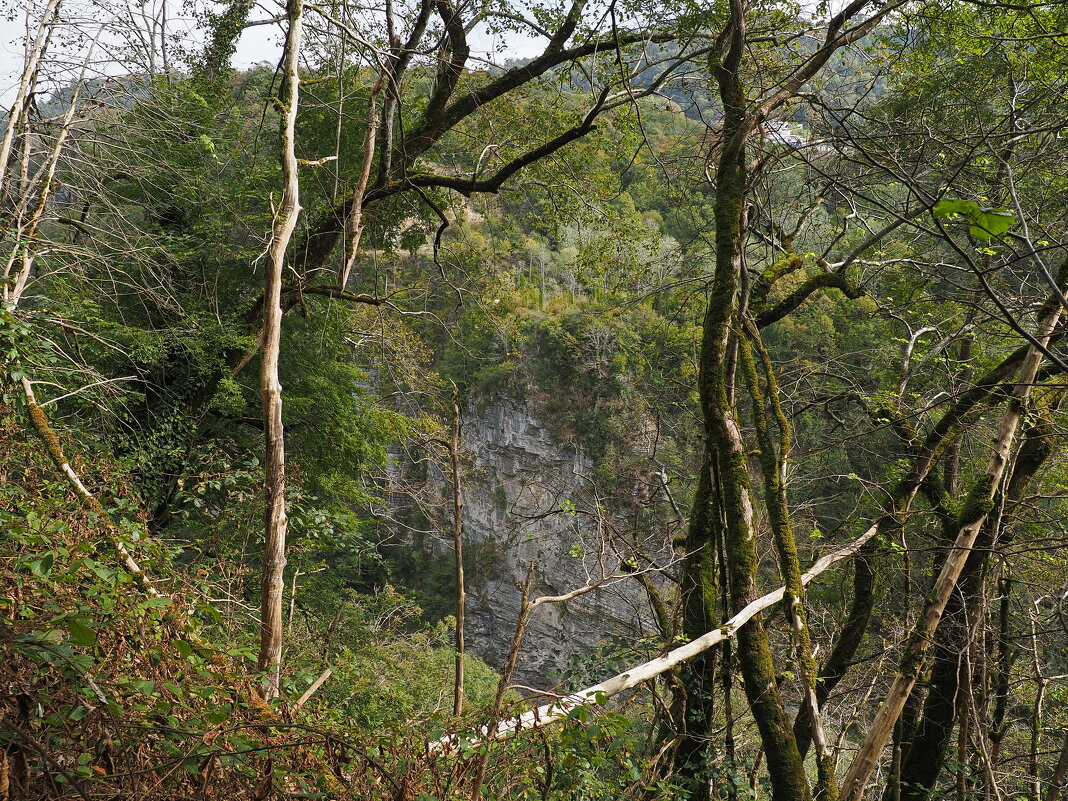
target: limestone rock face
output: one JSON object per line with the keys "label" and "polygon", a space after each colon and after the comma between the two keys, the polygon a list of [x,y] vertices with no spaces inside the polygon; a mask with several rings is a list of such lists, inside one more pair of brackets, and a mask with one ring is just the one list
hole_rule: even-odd
{"label": "limestone rock face", "polygon": [[[576,443],[559,441],[536,416],[531,400],[499,397],[471,405],[465,413],[462,438],[466,465],[463,483],[465,546],[468,550],[467,647],[497,669],[503,668],[514,632],[523,584],[531,563],[536,564],[530,596],[562,595],[612,576],[606,584],[569,601],[541,605],[532,612],[513,683],[538,688],[552,688],[580,655],[592,653],[608,634],[634,638],[650,631],[647,597],[641,584],[633,578],[619,579],[621,561],[627,557],[624,531],[629,510],[606,507],[609,503],[599,498],[593,477],[593,460]],[[652,551],[654,558],[670,560],[670,544],[660,542]]]}

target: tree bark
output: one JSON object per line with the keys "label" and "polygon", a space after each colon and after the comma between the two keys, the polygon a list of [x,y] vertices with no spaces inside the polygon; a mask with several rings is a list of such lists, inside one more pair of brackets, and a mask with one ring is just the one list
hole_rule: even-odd
{"label": "tree bark", "polygon": [[464,636],[465,614],[465,589],[463,559],[463,533],[460,456],[461,417],[458,394],[454,387],[452,399],[453,423],[450,444],[450,461],[453,489],[453,534],[456,594],[455,603],[455,655],[454,696],[453,715],[458,716],[462,715],[464,692],[464,663],[465,641]]}
{"label": "tree bark", "polygon": [[1011,397],[1002,418],[985,473],[975,483],[960,513],[958,534],[907,644],[896,678],[865,739],[858,751],[843,784],[843,797],[851,801],[860,801],[869,778],[904,706],[926,664],[931,640],[977,537],[993,507],[995,494],[1001,483],[1015,437],[1046,349],[1063,312],[1061,306],[1055,303],[1046,307],[1038,325],[1036,343],[1029,346]]}
{"label": "tree bark", "polygon": [[269,700],[279,695],[283,634],[282,620],[287,519],[285,503],[285,458],[281,387],[279,379],[280,338],[282,319],[281,296],[286,253],[300,214],[298,167],[295,151],[295,128],[299,97],[299,59],[302,29],[302,0],[287,0],[288,28],[283,59],[284,82],[280,102],[281,111],[280,138],[284,186],[281,205],[273,225],[265,283],[264,319],[260,381],[265,435],[265,540],[261,589],[261,605],[259,669],[265,672],[263,684],[265,698]]}

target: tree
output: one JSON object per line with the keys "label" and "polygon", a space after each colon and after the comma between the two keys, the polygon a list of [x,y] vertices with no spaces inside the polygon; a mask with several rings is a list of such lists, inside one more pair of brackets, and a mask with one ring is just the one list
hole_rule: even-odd
{"label": "tree", "polygon": [[265,695],[269,699],[278,697],[283,639],[282,617],[287,519],[285,505],[285,450],[282,414],[282,388],[279,382],[279,364],[282,315],[281,297],[288,247],[300,214],[298,165],[296,155],[296,123],[299,101],[299,71],[303,18],[302,0],[293,0],[287,4],[287,32],[283,60],[283,88],[281,99],[280,147],[284,182],[281,205],[274,223],[268,252],[269,264],[266,274],[261,365],[261,386],[265,442],[265,541],[261,598],[261,634],[259,667],[266,672]]}
{"label": "tree", "polygon": [[[832,133],[840,139],[842,164],[864,163],[877,182],[892,174],[891,189],[859,188],[855,173],[835,174],[826,149],[799,150],[796,159],[829,189],[839,193],[854,214],[858,206],[874,219],[862,235],[851,234],[846,225],[824,245],[822,257],[801,256],[792,242],[814,211],[820,217],[819,201],[801,214],[793,232],[772,217],[754,196],[759,177],[753,180],[743,145],[759,130],[761,103],[748,115],[735,61],[713,59],[719,70],[719,84],[724,106],[722,148],[716,179],[716,270],[704,334],[702,393],[706,421],[712,421],[706,435],[714,457],[701,467],[687,547],[688,563],[683,580],[690,637],[703,643],[716,625],[717,558],[725,561],[734,612],[755,598],[757,523],[754,498],[761,500],[778,549],[795,641],[797,672],[805,686],[801,711],[790,735],[777,689],[783,674],[774,669],[767,635],[751,622],[739,629],[741,668],[768,761],[774,789],[784,797],[804,797],[809,788],[799,758],[814,736],[821,770],[817,792],[834,795],[829,743],[819,735],[821,709],[860,648],[874,610],[878,543],[868,535],[884,535],[910,520],[908,537],[931,537],[917,521],[932,515],[944,537],[937,545],[947,553],[937,567],[942,572],[922,611],[897,683],[888,690],[894,700],[883,706],[848,777],[850,796],[856,798],[888,735],[912,688],[906,684],[926,670],[926,647],[939,625],[943,607],[960,593],[972,600],[983,557],[973,552],[969,580],[956,581],[974,541],[983,529],[984,508],[1002,508],[1005,498],[1018,494],[1042,463],[1052,430],[1039,427],[1018,433],[1020,409],[1026,404],[1041,360],[1050,360],[1042,375],[1052,376],[1062,368],[1046,337],[1059,338],[1060,290],[1052,271],[1037,261],[1034,280],[1010,280],[1006,270],[1034,255],[1024,231],[1015,253],[1004,233],[1045,205],[1045,198],[1036,194],[1026,212],[1004,185],[1017,171],[991,130],[1020,131],[1019,121],[1006,125],[978,114],[968,120],[978,122],[971,148],[960,146],[961,130],[947,127],[956,119],[943,104],[939,135],[918,139],[934,151],[947,149],[952,139],[960,160],[915,157],[917,131],[905,126],[906,138],[887,138],[878,121],[848,105],[827,104],[815,92],[804,97],[818,109],[835,106]],[[881,397],[867,389],[849,392],[863,407],[861,419],[877,423],[876,431],[864,434],[874,440],[881,427],[895,435],[900,463],[873,471],[873,481],[884,482],[885,513],[861,540],[868,543],[855,569],[853,604],[828,659],[816,674],[801,598],[787,497],[782,487],[791,441],[772,361],[761,343],[761,331],[785,319],[823,288],[836,288],[853,301],[868,293],[888,291],[886,316],[909,327],[903,343],[901,368],[890,378],[897,390]],[[687,661],[687,733],[676,759],[684,776],[701,772],[700,751],[711,747],[710,722],[718,713],[708,704],[703,729],[699,704],[711,700],[712,661],[700,659],[704,649],[693,648],[677,659]],[[980,418],[1011,392],[1017,398],[1004,413],[995,451],[985,469],[966,468],[972,485],[966,501],[954,500],[962,470],[961,443],[986,435]],[[904,262],[929,284],[931,301],[954,309],[943,326],[920,325],[894,295],[893,281],[900,280],[887,266]],[[982,179],[993,185],[1016,211],[992,208],[979,200],[941,202],[949,177],[999,164],[1003,165]],[[991,339],[982,340],[990,350],[979,362],[990,367],[976,379],[968,373],[976,362],[974,331],[976,319],[999,320],[1026,343],[1008,354]],[[933,258],[912,255],[926,246],[944,252],[979,279],[970,296],[962,295]],[[749,413],[764,487],[761,499],[750,486],[750,451],[739,415]],[[759,270],[747,265],[752,237],[761,238],[776,254],[777,263]],[[1020,483],[997,490],[1005,463],[1019,442]],[[984,696],[998,701],[994,716],[994,755],[1004,733],[1005,689]],[[913,743],[916,764],[941,765],[941,758],[924,760],[946,746],[944,723],[937,748]],[[965,370],[931,370],[960,344]],[[919,429],[909,419],[926,417],[940,395],[949,399],[941,414]],[[938,701],[955,692],[942,678],[928,697],[933,717]],[[875,268],[863,289],[847,276],[848,269],[860,265]],[[764,141],[756,165],[789,160]],[[1040,408],[1055,408],[1060,391],[1042,386]],[[984,317],[976,314],[975,291],[981,291],[994,309]],[[999,686],[1004,688],[1009,672],[1005,644],[1000,647]],[[751,394],[746,400],[735,391],[735,364],[740,369]],[[720,557],[713,546],[718,526],[732,538]],[[591,695],[634,684],[612,680],[588,690]],[[690,780],[693,791],[701,795],[708,789],[707,772]],[[902,726],[897,748],[907,747],[912,720]],[[961,98],[960,85],[938,83],[939,90]],[[820,270],[806,279],[789,277],[811,264]],[[937,222],[955,216],[964,223],[963,231]],[[900,111],[912,105],[896,96],[886,106]],[[921,350],[921,338],[937,331],[937,341]],[[886,36],[891,40],[901,36],[901,27],[889,25]],[[887,142],[903,149],[887,160]],[[1053,152],[1045,148],[1032,158],[1049,159]],[[769,434],[771,420],[780,431],[778,441]],[[773,284],[781,281],[790,290],[783,296]],[[914,237],[898,236],[901,230],[915,229]],[[616,679],[644,674],[642,667]],[[999,267],[1001,279],[995,284],[990,278]],[[888,245],[892,255],[886,258],[879,251]],[[1045,122],[1035,125],[1036,136],[1045,129]],[[925,775],[922,786],[930,787],[931,775]],[[1046,217],[1044,231],[1054,231]],[[983,756],[989,774],[991,757]],[[872,30],[854,25],[858,33]],[[964,180],[953,187],[962,192]],[[725,33],[721,42],[734,41]]]}
{"label": "tree", "polygon": [[[746,143],[750,136],[821,70],[836,51],[865,36],[900,3],[889,3],[870,16],[861,17],[866,3],[851,3],[828,21],[821,45],[810,55],[789,68],[776,89],[753,101],[747,96],[744,80],[748,20],[752,12],[744,2],[733,2],[728,21],[716,39],[718,48],[711,60],[723,109],[720,152],[715,175],[715,266],[702,335],[699,381],[706,447],[686,545],[691,565],[683,591],[687,610],[686,631],[693,639],[702,635],[715,617],[712,564],[717,541],[722,538],[730,611],[737,613],[756,598],[757,553],[750,471],[735,408],[734,367],[740,363],[750,378],[750,389],[758,408],[763,404],[749,347],[732,338],[731,327],[743,328],[749,299],[740,289],[746,245],[748,176]],[[776,672],[761,618],[757,617],[739,632],[738,657],[749,703],[760,730],[775,800],[808,799],[809,789],[800,754],[776,684]],[[787,592],[786,602],[797,638],[799,671],[807,684],[808,712],[817,741],[820,775],[817,793],[830,799],[838,796],[832,760],[820,731],[815,673],[801,595],[800,570],[781,481],[789,439],[788,429],[782,427],[778,455],[768,452],[773,446],[766,416],[760,411],[757,423],[764,457],[765,501],[774,530]],[[712,722],[706,673],[700,664],[691,673],[691,711],[681,772],[691,775],[696,799],[707,797],[709,785],[705,749]],[[773,402],[777,403],[774,376],[765,360],[766,377]],[[802,298],[824,283],[813,281],[800,289]],[[759,344],[755,323],[749,326]]]}

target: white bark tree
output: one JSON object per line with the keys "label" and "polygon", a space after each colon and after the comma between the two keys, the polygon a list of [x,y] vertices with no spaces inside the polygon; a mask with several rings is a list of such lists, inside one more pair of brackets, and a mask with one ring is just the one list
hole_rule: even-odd
{"label": "white bark tree", "polygon": [[300,87],[299,66],[303,17],[302,0],[288,0],[286,8],[288,28],[283,59],[283,85],[280,102],[281,113],[280,138],[284,185],[281,204],[274,221],[267,264],[260,381],[265,435],[265,516],[263,569],[262,573],[259,668],[265,672],[263,687],[268,700],[279,695],[283,640],[283,597],[287,520],[285,500],[285,449],[282,416],[282,389],[279,379],[280,338],[283,314],[281,305],[282,287],[287,251],[300,215],[298,164],[295,150],[296,122]]}

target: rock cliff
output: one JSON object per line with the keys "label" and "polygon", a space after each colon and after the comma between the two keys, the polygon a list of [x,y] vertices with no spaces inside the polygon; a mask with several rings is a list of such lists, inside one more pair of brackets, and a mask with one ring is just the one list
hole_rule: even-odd
{"label": "rock cliff", "polygon": [[[607,635],[634,637],[650,633],[647,593],[635,578],[619,579],[621,565],[635,536],[627,527],[633,516],[632,502],[607,501],[597,493],[593,460],[574,442],[560,442],[538,417],[532,400],[499,397],[470,405],[465,414],[462,441],[466,466],[462,483],[468,595],[466,635],[469,649],[499,670],[503,667],[513,635],[524,581],[531,563],[535,565],[531,596],[562,595],[614,576],[607,584],[571,600],[540,605],[532,612],[513,683],[538,688],[554,687],[579,656],[592,654]],[[664,564],[671,559],[670,543],[662,541],[641,546]],[[441,474],[431,469],[427,481],[447,493],[447,482]],[[439,543],[433,547],[451,556],[451,544]]]}

